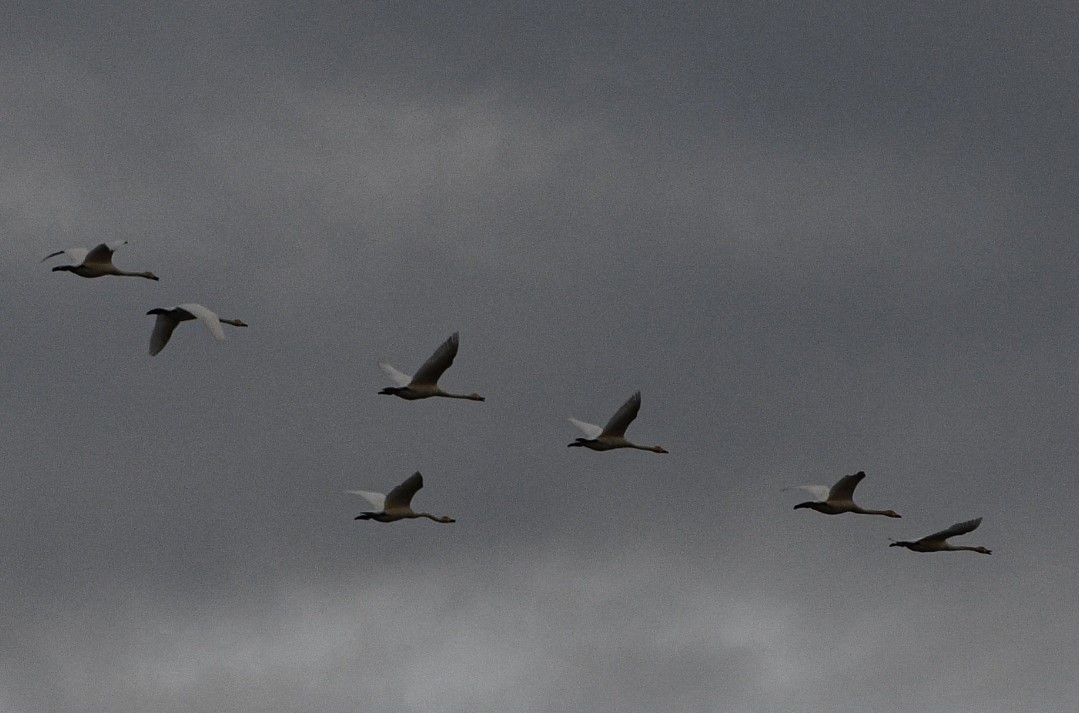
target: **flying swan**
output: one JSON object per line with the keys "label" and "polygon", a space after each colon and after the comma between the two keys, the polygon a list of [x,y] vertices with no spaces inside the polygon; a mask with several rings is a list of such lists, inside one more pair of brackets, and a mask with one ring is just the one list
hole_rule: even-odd
{"label": "flying swan", "polygon": [[402,483],[391,490],[388,495],[374,492],[358,490],[348,490],[347,493],[360,495],[369,501],[376,510],[364,512],[353,519],[360,520],[374,520],[380,522],[393,522],[399,520],[425,517],[439,523],[454,523],[456,519],[446,516],[437,516],[424,512],[414,512],[411,507],[411,501],[416,492],[423,487],[423,480],[420,473],[416,472]]}
{"label": "flying swan", "polygon": [[130,272],[121,270],[115,267],[112,262],[112,256],[114,251],[128,242],[123,240],[99,244],[91,250],[79,247],[57,251],[46,256],[42,261],[61,255],[66,255],[79,264],[54,266],[52,271],[67,271],[86,278],[94,278],[107,275],[122,276],[136,276],[156,281],[160,279],[153,272]]}
{"label": "flying swan", "polygon": [[221,323],[239,327],[248,327],[246,323],[240,320],[219,318],[214,312],[199,304],[187,303],[170,309],[160,308],[155,308],[148,311],[146,315],[156,315],[155,325],[151,336],[149,353],[152,357],[162,351],[167,344],[175,328],[182,322],[196,319],[200,319],[218,341],[226,339]]}
{"label": "flying swan", "polygon": [[639,391],[633,394],[619,409],[602,429],[597,425],[584,422],[571,417],[568,420],[580,429],[587,436],[583,438],[577,437],[568,447],[584,447],[598,451],[605,451],[620,448],[631,448],[649,451],[657,453],[669,453],[665,449],[659,446],[643,446],[632,443],[625,438],[625,431],[637,416],[641,405],[641,395]]}
{"label": "flying swan", "polygon": [[452,364],[457,353],[459,345],[459,336],[456,331],[444,342],[420,368],[413,377],[399,371],[385,361],[378,364],[383,371],[397,386],[383,388],[379,393],[383,395],[394,395],[407,400],[414,400],[432,397],[442,397],[482,401],[486,399],[477,393],[465,394],[446,393],[437,384],[438,379]]}
{"label": "flying swan", "polygon": [[893,547],[898,546],[905,547],[916,552],[971,551],[983,554],[991,554],[991,550],[981,546],[974,547],[970,546],[958,546],[947,543],[948,538],[965,534],[975,530],[982,521],[982,517],[955,524],[948,528],[915,541],[893,541],[889,546]]}
{"label": "flying swan", "polygon": [[867,474],[859,470],[856,474],[843,476],[837,483],[830,488],[822,485],[808,485],[785,488],[785,490],[798,489],[806,490],[819,499],[797,504],[793,509],[808,508],[826,514],[833,515],[845,513],[880,515],[895,518],[901,518],[899,514],[892,510],[873,510],[863,508],[853,502],[853,494],[856,487]]}

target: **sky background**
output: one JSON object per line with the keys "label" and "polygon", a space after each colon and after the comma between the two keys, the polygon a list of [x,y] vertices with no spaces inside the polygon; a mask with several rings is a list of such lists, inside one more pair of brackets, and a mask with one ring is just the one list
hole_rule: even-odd
{"label": "sky background", "polygon": [[[1079,11],[1071,4],[956,3],[632,4],[360,3],[27,3],[0,22],[0,225],[8,256],[0,266],[0,454],[0,710],[4,713],[268,712],[537,713],[1065,713],[1079,700],[1079,570],[1077,563],[1079,168]],[[380,358],[410,373],[454,330],[462,345],[443,387],[486,395],[487,402],[386,399]],[[566,449],[577,433],[566,416],[602,423],[637,389],[644,403],[628,437],[671,453]],[[199,324],[182,324],[163,353],[149,358],[150,310],[188,301],[251,324],[217,344]],[[413,505],[458,521],[354,522],[366,503],[344,489],[387,491],[417,469],[426,480]],[[856,497],[864,507],[897,509],[901,519],[793,511],[803,497],[782,487],[833,481],[866,470]],[[126,239],[116,266],[157,272],[161,281],[51,273],[50,251]],[[888,538],[913,539],[979,515],[983,526],[956,543],[991,547],[993,554],[919,554],[888,546]]]}

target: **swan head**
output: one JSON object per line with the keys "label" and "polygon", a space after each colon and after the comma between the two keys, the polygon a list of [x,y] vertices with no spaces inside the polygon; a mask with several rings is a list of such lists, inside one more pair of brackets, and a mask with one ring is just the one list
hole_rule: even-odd
{"label": "swan head", "polygon": [[138,274],[145,278],[155,281],[159,281],[159,277],[152,272],[144,272]]}
{"label": "swan head", "polygon": [[901,515],[897,513],[893,510],[886,510],[881,513],[882,515],[893,518],[901,518]]}
{"label": "swan head", "polygon": [[472,393],[467,396],[468,400],[481,401],[485,401],[485,397],[482,396],[477,393]]}
{"label": "swan head", "polygon": [[443,523],[454,523],[457,521],[453,518],[448,516],[442,516],[433,518],[436,522]]}
{"label": "swan head", "polygon": [[656,453],[667,454],[670,452],[659,446],[655,446],[650,449],[650,450]]}
{"label": "swan head", "polygon": [[991,554],[991,550],[983,546],[978,546],[980,547],[975,547],[973,551],[983,554]]}
{"label": "swan head", "polygon": [[386,387],[378,392],[381,395],[396,395],[401,387]]}

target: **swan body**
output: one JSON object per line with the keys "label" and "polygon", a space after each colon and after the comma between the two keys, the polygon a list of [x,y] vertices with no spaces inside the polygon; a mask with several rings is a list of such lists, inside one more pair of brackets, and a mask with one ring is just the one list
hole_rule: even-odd
{"label": "swan body", "polygon": [[630,448],[660,453],[669,453],[661,446],[644,446],[635,444],[625,439],[625,431],[637,416],[641,405],[641,395],[639,391],[633,394],[618,410],[602,428],[597,425],[584,422],[571,417],[568,420],[580,429],[587,436],[583,438],[578,437],[567,447],[583,447],[598,451],[604,451],[622,448]]}
{"label": "swan body", "polygon": [[862,508],[853,501],[853,494],[856,487],[866,475],[862,470],[855,474],[843,476],[837,483],[830,488],[820,485],[798,486],[792,489],[803,489],[815,495],[817,500],[800,503],[794,506],[794,509],[808,508],[826,514],[832,515],[850,513],[880,515],[895,518],[901,518],[899,514],[892,510],[875,510]]}
{"label": "swan body", "polygon": [[983,518],[979,517],[973,520],[957,523],[946,529],[932,534],[915,541],[893,541],[889,546],[893,547],[897,546],[904,547],[916,552],[971,551],[983,554],[991,554],[991,550],[981,546],[961,546],[953,545],[947,541],[948,538],[968,533],[974,530],[981,524]]}
{"label": "swan body", "polygon": [[416,472],[402,483],[391,490],[387,496],[380,493],[358,490],[349,490],[348,493],[360,495],[369,501],[376,510],[364,512],[353,519],[360,520],[374,520],[380,522],[392,522],[405,519],[427,518],[439,523],[454,523],[456,519],[446,516],[437,516],[424,512],[415,512],[411,507],[411,501],[416,492],[423,487],[423,480],[420,473]]}
{"label": "swan body", "polygon": [[459,335],[456,331],[442,344],[434,352],[413,376],[400,372],[385,361],[379,364],[384,373],[398,385],[382,389],[378,394],[385,395],[393,395],[406,400],[415,400],[432,397],[442,397],[482,401],[486,399],[477,393],[465,394],[450,393],[442,390],[437,383],[442,374],[451,366],[457,353],[459,345]]}
{"label": "swan body", "polygon": [[112,264],[112,257],[114,250],[128,243],[125,241],[114,241],[107,243],[102,243],[89,250],[82,248],[70,248],[52,253],[45,257],[42,261],[61,255],[66,255],[78,263],[71,265],[62,265],[54,267],[52,271],[67,271],[86,278],[94,278],[108,275],[141,277],[155,281],[160,280],[153,272],[131,272],[118,269]]}
{"label": "swan body", "polygon": [[151,336],[149,352],[151,356],[158,354],[167,344],[174,330],[181,322],[197,319],[201,320],[207,327],[216,340],[220,341],[225,339],[225,335],[221,325],[226,324],[239,327],[248,327],[246,323],[240,320],[219,318],[214,312],[199,304],[187,303],[170,309],[160,308],[155,308],[148,311],[146,315],[156,315],[155,325]]}

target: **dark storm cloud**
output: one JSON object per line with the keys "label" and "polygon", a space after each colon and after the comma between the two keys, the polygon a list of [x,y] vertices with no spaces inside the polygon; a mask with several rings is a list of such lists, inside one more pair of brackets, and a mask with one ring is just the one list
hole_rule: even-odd
{"label": "dark storm cloud", "polygon": [[[356,710],[980,711],[1054,713],[1073,700],[1075,562],[1071,554],[1075,435],[1074,138],[1076,13],[1061,7],[818,4],[808,9],[625,6],[538,11],[488,4],[231,5],[29,9],[6,26],[0,219],[10,244],[3,276],[2,446],[8,474],[0,514],[4,566],[0,706],[13,711]],[[487,395],[487,403],[408,403],[380,396],[379,358],[411,371],[451,332],[461,330],[461,352],[444,385]],[[629,436],[672,453],[578,453],[567,416],[602,422],[637,388],[644,403]],[[116,264],[158,272],[162,282],[81,279],[36,262],[54,249],[127,238]],[[361,504],[344,489],[387,490],[418,468],[426,478],[416,503],[459,522],[355,523]],[[788,485],[829,482],[863,468],[860,503],[902,512],[902,520],[796,512]],[[216,344],[200,325],[182,325],[164,352],[149,358],[150,308],[190,301],[252,324]],[[886,546],[978,515],[986,519],[966,540],[995,554],[918,555]]]}

